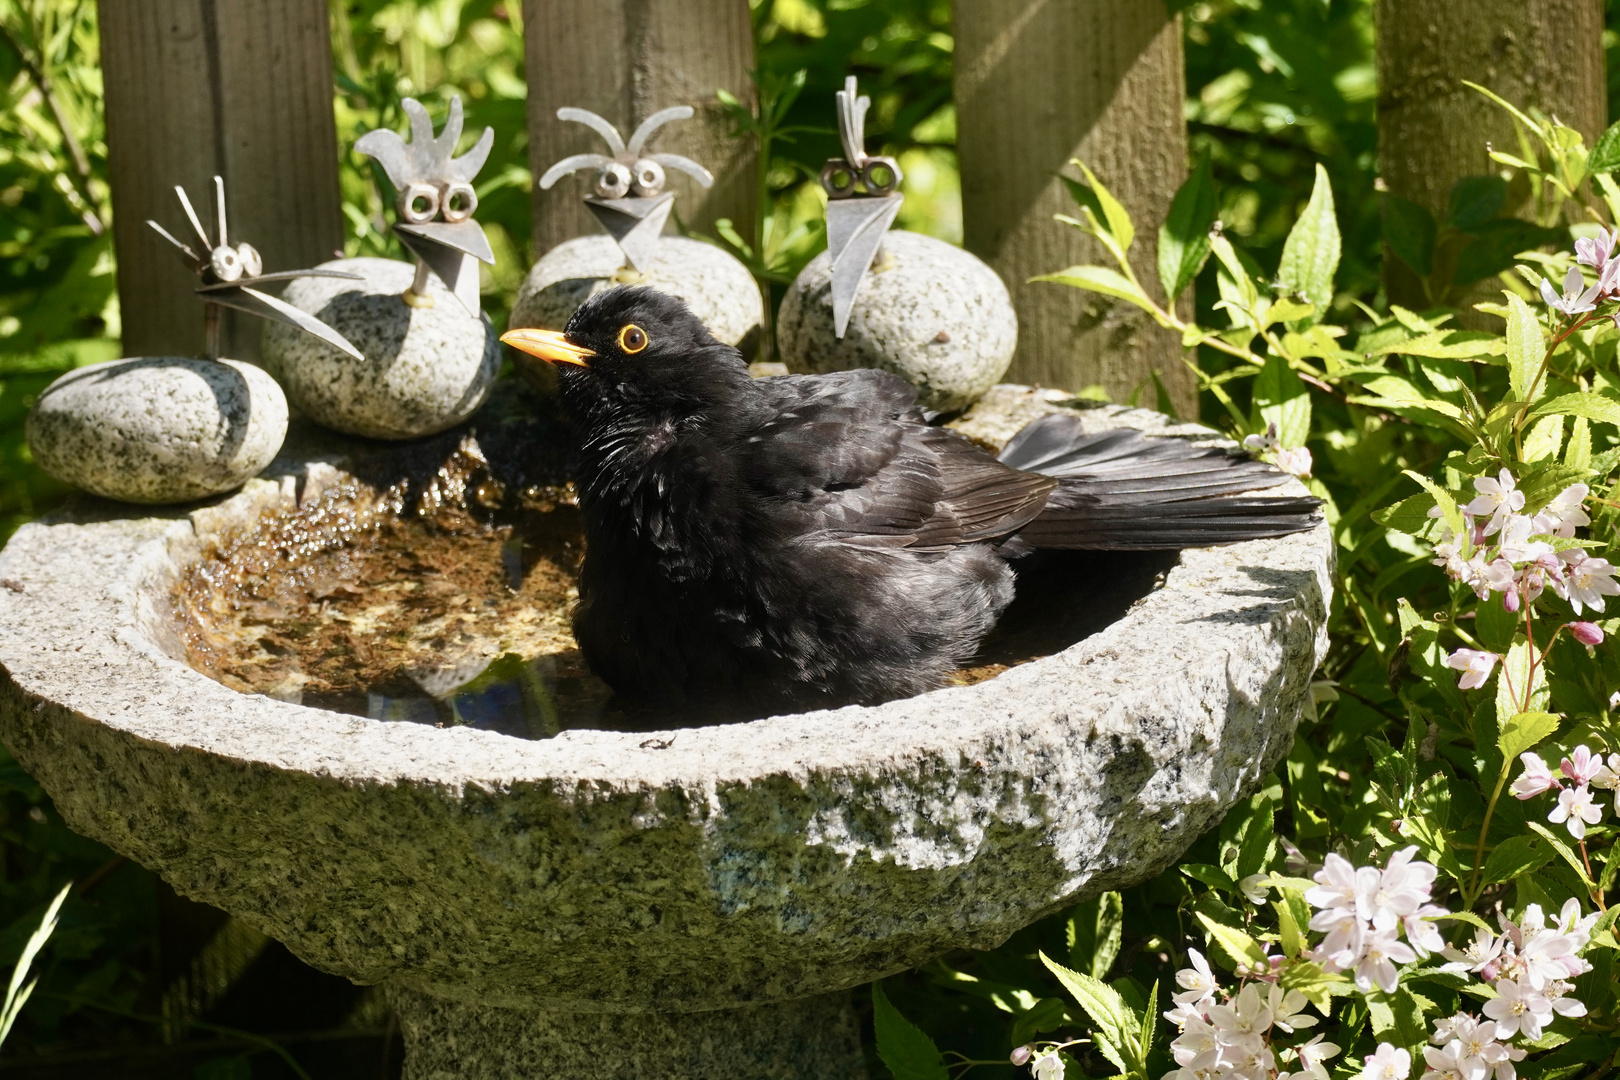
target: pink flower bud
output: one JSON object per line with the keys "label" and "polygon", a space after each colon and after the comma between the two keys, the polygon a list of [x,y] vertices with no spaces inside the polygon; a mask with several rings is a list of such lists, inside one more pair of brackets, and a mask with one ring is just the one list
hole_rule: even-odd
{"label": "pink flower bud", "polygon": [[1028,1063],[1032,1055],[1031,1048],[1027,1045],[1022,1045],[1015,1048],[1008,1057],[1013,1065],[1020,1067]]}
{"label": "pink flower bud", "polygon": [[1572,622],[1565,625],[1575,639],[1585,645],[1594,646],[1602,643],[1605,635],[1601,628],[1597,624],[1590,622]]}

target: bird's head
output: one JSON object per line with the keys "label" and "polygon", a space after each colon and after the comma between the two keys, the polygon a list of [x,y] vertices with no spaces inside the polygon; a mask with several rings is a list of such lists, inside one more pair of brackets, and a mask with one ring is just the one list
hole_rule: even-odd
{"label": "bird's head", "polygon": [[563,332],[518,328],[505,333],[500,340],[526,353],[550,362],[558,371],[559,387],[565,406],[578,417],[631,413],[672,417],[704,413],[725,402],[733,387],[748,383],[747,367],[737,350],[716,340],[681,300],[646,287],[618,287],[593,296],[575,311]]}

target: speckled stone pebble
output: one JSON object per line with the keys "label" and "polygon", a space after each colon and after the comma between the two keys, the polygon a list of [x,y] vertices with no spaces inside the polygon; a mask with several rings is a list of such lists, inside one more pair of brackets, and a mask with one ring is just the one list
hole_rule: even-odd
{"label": "speckled stone pebble", "polygon": [[856,299],[844,338],[835,337],[829,259],[824,251],[805,267],[783,298],[777,325],[778,350],[790,369],[798,373],[820,373],[859,368],[881,368],[901,375],[918,387],[920,405],[941,412],[963,409],[1000,380],[1011,363],[1017,340],[1017,319],[1006,287],[992,269],[969,253],[937,239],[905,231],[888,232]]}
{"label": "speckled stone pebble", "polygon": [[719,341],[738,346],[746,356],[754,355],[763,322],[763,307],[759,286],[743,263],[714,245],[682,237],[667,236],[662,239],[658,259],[650,273],[638,276],[632,269],[618,275],[626,260],[615,242],[607,235],[590,235],[569,240],[552,249],[534,265],[520,289],[511,314],[510,326],[562,330],[571,314],[590,296],[620,284],[643,284],[682,299]]}
{"label": "speckled stone pebble", "polygon": [[26,436],[35,461],[51,476],[98,495],[133,503],[156,504],[184,502],[233,490],[267,466],[282,446],[288,423],[288,404],[279,386],[261,369],[238,361],[171,357],[143,357],[107,361],[68,372],[45,389],[26,421]]}
{"label": "speckled stone pebble", "polygon": [[265,324],[261,350],[265,367],[281,382],[294,406],[324,426],[349,433],[385,439],[412,438],[440,432],[468,418],[486,399],[500,367],[500,347],[490,320],[481,313],[475,320],[437,278],[431,278],[428,291],[436,303],[427,309],[407,306],[400,296],[414,281],[414,263],[376,258],[356,258],[325,262],[321,267],[364,274],[365,282],[315,277],[293,280],[281,298],[318,317],[343,335],[367,358],[361,362],[299,329],[272,321]]}

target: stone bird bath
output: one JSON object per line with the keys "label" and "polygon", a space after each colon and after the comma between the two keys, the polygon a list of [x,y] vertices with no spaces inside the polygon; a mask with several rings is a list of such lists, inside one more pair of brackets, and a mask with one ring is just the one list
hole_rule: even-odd
{"label": "stone bird bath", "polygon": [[[472,572],[413,540],[383,564],[363,560],[373,538],[462,514],[450,532],[509,568],[529,558],[498,516],[521,487],[532,523],[569,509],[539,496],[561,479],[554,425],[492,419],[499,401],[463,430],[400,448],[297,433],[266,477],[217,505],[163,517],[102,501],[21,529],[0,556],[0,735],[73,827],[153,869],[184,895],[221,907],[322,969],[386,988],[406,1033],[408,1078],[621,1077],[847,1080],[865,1075],[848,990],[956,947],[990,948],[1033,920],[1098,891],[1137,882],[1165,868],[1285,755],[1324,645],[1333,543],[1327,530],[1169,556],[1104,556],[1030,573],[1033,613],[1001,643],[1008,670],[988,666],[950,688],[894,703],[707,726],[600,711],[571,726],[563,712],[569,643],[524,608],[525,570],[481,598],[483,616],[430,597],[429,579]],[[510,721],[421,696],[412,707],[427,723],[389,722],[308,704],[362,700],[379,717],[411,714],[388,694],[338,686],[347,671],[387,667],[386,647],[406,651],[423,688],[454,681],[502,650],[552,655],[539,738],[514,738]],[[1060,394],[999,386],[957,425],[989,445],[1058,403]],[[1159,415],[1104,406],[1082,412],[1089,424],[1169,430]],[[385,578],[417,600],[382,603],[356,595]],[[298,653],[300,637],[341,632],[314,652]]]}

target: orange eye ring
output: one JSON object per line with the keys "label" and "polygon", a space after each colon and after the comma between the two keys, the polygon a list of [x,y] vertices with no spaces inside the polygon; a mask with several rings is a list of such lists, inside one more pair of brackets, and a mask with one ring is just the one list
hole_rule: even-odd
{"label": "orange eye ring", "polygon": [[648,335],[642,328],[634,324],[628,324],[619,331],[617,342],[621,350],[627,354],[634,355],[644,350],[650,342]]}

